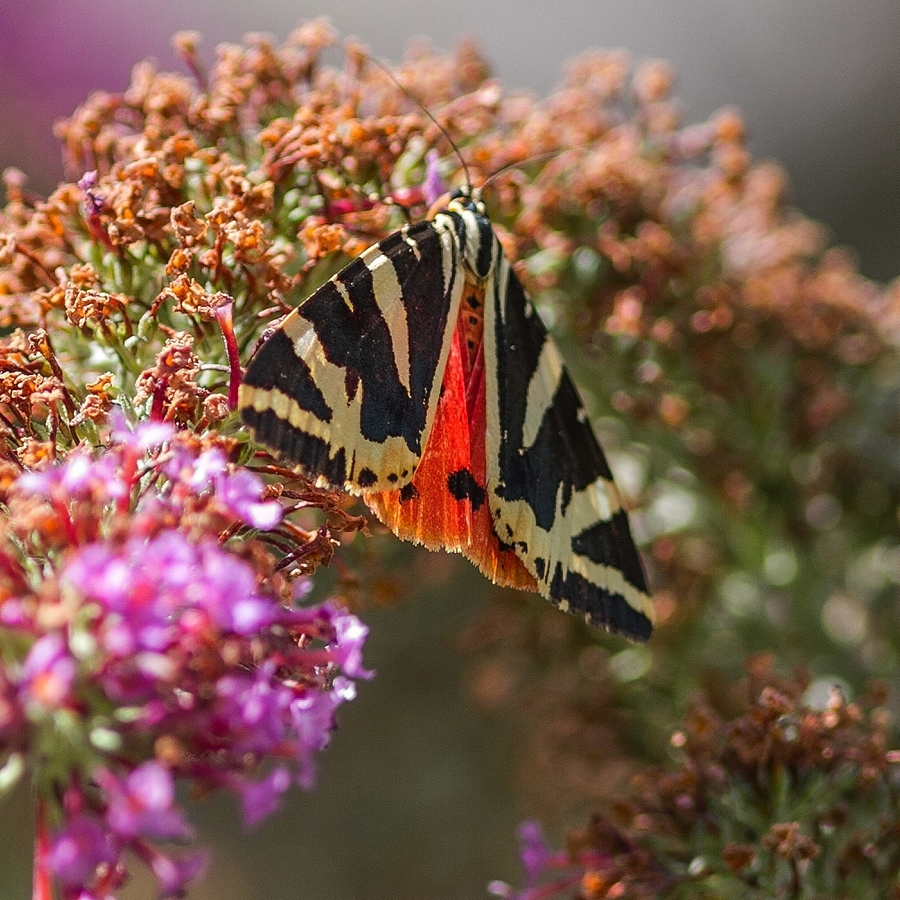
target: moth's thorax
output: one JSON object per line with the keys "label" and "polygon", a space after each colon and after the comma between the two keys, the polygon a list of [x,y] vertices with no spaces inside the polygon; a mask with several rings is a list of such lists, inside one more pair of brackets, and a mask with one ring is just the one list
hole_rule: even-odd
{"label": "moth's thorax", "polygon": [[499,248],[478,189],[472,188],[464,188],[455,192],[444,211],[437,215],[449,217],[468,270],[477,281],[484,282],[492,272]]}

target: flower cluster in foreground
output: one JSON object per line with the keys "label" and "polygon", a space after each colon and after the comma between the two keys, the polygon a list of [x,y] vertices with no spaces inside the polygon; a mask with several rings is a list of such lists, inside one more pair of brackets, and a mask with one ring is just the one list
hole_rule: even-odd
{"label": "flower cluster in foreground", "polygon": [[175,856],[159,843],[188,842],[193,835],[173,796],[176,781],[205,791],[222,788],[240,797],[246,823],[254,824],[275,810],[281,794],[293,783],[312,787],[315,756],[328,742],[337,706],[356,695],[353,679],[369,677],[360,660],[366,629],[356,618],[330,604],[302,607],[291,601],[308,581],[287,584],[261,538],[282,525],[282,507],[254,473],[230,464],[221,447],[163,423],[148,422],[130,430],[119,413],[108,430],[108,446],[102,452],[72,451],[64,462],[17,476],[4,487],[10,514],[0,535],[0,647],[5,662],[0,677],[0,748],[4,787],[28,774],[41,798],[36,896],[50,898],[50,881],[57,878],[64,898],[108,898],[124,881],[123,853],[130,851],[154,870],[162,896],[176,896],[204,862],[197,852]]}
{"label": "flower cluster in foreground", "polygon": [[896,900],[900,892],[900,751],[889,749],[887,695],[879,686],[859,702],[846,702],[837,686],[821,697],[823,686],[799,675],[787,680],[773,673],[770,659],[758,658],[749,662],[749,705],[743,715],[725,722],[698,700],[671,741],[678,760],[669,767],[649,770],[637,776],[630,796],[615,803],[611,815],[595,817],[586,829],[570,834],[566,851],[550,851],[535,823],[525,823],[520,835],[527,884],[519,892],[500,882],[492,886],[494,893],[510,900],[573,898],[580,900],[662,900],[680,898],[723,900],[868,897]]}

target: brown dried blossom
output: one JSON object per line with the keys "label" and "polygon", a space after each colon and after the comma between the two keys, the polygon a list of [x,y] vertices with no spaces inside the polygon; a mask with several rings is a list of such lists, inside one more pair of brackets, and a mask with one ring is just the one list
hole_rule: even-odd
{"label": "brown dried blossom", "polygon": [[204,288],[200,283],[184,274],[180,274],[175,277],[157,297],[152,308],[157,309],[167,301],[172,301],[172,309],[187,316],[196,316],[205,321],[213,319],[217,310],[226,305],[233,302],[233,298],[222,292],[213,293]]}
{"label": "brown dried blossom", "polygon": [[17,452],[17,458],[23,468],[31,470],[39,470],[57,461],[55,442],[48,441],[40,441],[33,438],[26,438],[21,444]]}
{"label": "brown dried blossom", "polygon": [[228,404],[228,399],[224,395],[216,393],[211,393],[203,400],[203,419],[201,423],[202,426],[209,427],[224,420],[231,411]]}
{"label": "brown dried blossom", "polygon": [[[586,870],[579,897],[610,896],[608,885],[620,885],[618,897],[642,900],[682,897],[803,896],[831,897],[866,896],[893,897],[900,847],[894,754],[884,750],[884,691],[877,687],[857,704],[847,704],[836,690],[824,709],[809,707],[803,698],[810,684],[802,675],[787,680],[774,674],[769,658],[750,661],[749,708],[732,722],[720,721],[703,701],[696,704],[672,740],[678,755],[668,766],[647,771],[636,778],[630,796],[617,800],[609,816],[595,816],[585,829],[569,834],[567,849],[573,864],[588,858],[598,860]],[[864,773],[871,764],[880,772],[874,780]]]}
{"label": "brown dried blossom", "polygon": [[783,858],[795,863],[806,861],[818,856],[821,851],[821,847],[807,835],[803,835],[797,822],[773,824],[766,835],[762,839],[762,846]]}
{"label": "brown dried blossom", "polygon": [[167,339],[153,366],[143,371],[135,382],[134,404],[139,407],[150,401],[152,409],[151,416],[164,421],[172,420],[184,423],[192,422],[196,419],[198,410],[207,393],[196,381],[200,364],[194,352],[194,336],[188,332],[177,332]]}
{"label": "brown dried blossom", "polygon": [[723,859],[728,867],[733,873],[737,874],[755,862],[758,856],[758,852],[755,847],[745,844],[729,843],[724,846],[722,852]]}
{"label": "brown dried blossom", "polygon": [[182,248],[189,248],[204,238],[207,231],[207,225],[195,215],[196,201],[188,201],[170,210],[170,219],[174,234]]}
{"label": "brown dried blossom", "polygon": [[312,261],[316,261],[329,254],[342,249],[346,239],[346,231],[341,224],[329,224],[312,220],[301,231],[299,237],[302,242],[308,258]]}
{"label": "brown dried blossom", "polygon": [[208,292],[199,282],[182,273],[176,276],[160,293],[155,299],[153,308],[157,309],[167,301],[172,301],[174,310],[190,315],[197,314],[199,310],[207,308],[207,302]]}
{"label": "brown dried blossom", "polygon": [[[209,76],[196,55],[196,39],[185,38],[179,45],[206,93],[181,77],[158,73],[149,65],[137,66],[131,87],[118,97],[96,95],[61,128],[74,178],[88,172],[77,184],[63,185],[46,201],[35,202],[22,189],[24,179],[6,175],[8,204],[0,214],[0,308],[7,324],[33,327],[49,318],[60,355],[15,336],[3,340],[4,364],[0,369],[0,407],[9,462],[39,468],[73,446],[84,427],[101,428],[115,399],[157,418],[208,429],[224,423],[230,413],[229,396],[222,386],[222,344],[216,312],[225,304],[247,309],[250,324],[258,311],[284,305],[283,296],[293,287],[293,247],[303,216],[283,235],[273,225],[283,199],[245,138],[255,109],[260,130],[270,107],[297,104],[296,84],[318,79],[317,56],[331,39],[323,22],[301,30],[279,51],[261,37],[248,49],[224,48]],[[297,530],[292,539],[302,550],[288,552],[293,570],[305,573],[334,552],[333,532],[363,526],[328,501],[330,520],[348,525]],[[109,376],[85,364],[85,349],[70,327],[92,333],[116,364]],[[345,246],[362,250],[359,238],[344,239],[340,225],[324,223],[315,252],[325,254]],[[327,494],[310,487],[297,494],[303,507],[316,508]],[[330,74],[323,77],[325,94],[313,106],[324,109],[336,79]],[[159,290],[158,259],[167,260],[167,280]],[[222,147],[249,146],[249,158],[241,158]],[[366,208],[361,213],[385,224],[388,215]],[[395,127],[387,125],[397,152],[402,148]],[[91,244],[111,254],[104,259],[91,252]],[[256,334],[240,333],[240,340],[251,343]]]}
{"label": "brown dried blossom", "polygon": [[64,300],[66,315],[69,322],[79,328],[85,329],[91,323],[107,328],[111,319],[116,316],[121,320],[127,322],[127,317],[124,313],[127,302],[127,298],[100,291],[81,289],[73,280],[66,288]]}
{"label": "brown dried blossom", "polygon": [[43,355],[23,346],[22,332],[16,332],[9,338],[0,340],[0,413],[7,422],[14,421],[25,430],[31,430],[34,420],[45,420],[48,407],[55,407],[65,402],[69,397],[60,378],[50,370]]}

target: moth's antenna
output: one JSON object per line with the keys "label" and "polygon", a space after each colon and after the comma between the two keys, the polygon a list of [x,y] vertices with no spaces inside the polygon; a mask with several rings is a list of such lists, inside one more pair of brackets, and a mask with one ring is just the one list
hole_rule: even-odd
{"label": "moth's antenna", "polygon": [[467,185],[472,185],[470,173],[460,149],[447,131],[425,105],[406,88],[386,65],[373,56],[366,54],[360,54],[362,58],[372,63],[382,70],[406,98],[416,105],[438,129],[454,151],[464,172]]}
{"label": "moth's antenna", "polygon": [[584,144],[571,147],[567,147],[534,155],[521,160],[508,163],[487,177],[481,187],[483,191],[491,182],[510,169],[521,167],[532,163],[539,162],[556,158],[563,154],[585,149],[591,146],[590,144]]}

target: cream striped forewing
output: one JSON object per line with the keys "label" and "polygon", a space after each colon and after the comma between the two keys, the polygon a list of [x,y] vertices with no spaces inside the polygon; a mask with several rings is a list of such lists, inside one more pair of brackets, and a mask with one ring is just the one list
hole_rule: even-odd
{"label": "cream striped forewing", "polygon": [[[510,544],[537,582],[541,593],[561,609],[583,617],[589,624],[645,641],[652,631],[653,609],[642,565],[611,471],[557,349],[532,306],[497,240],[493,235],[490,271],[487,277],[484,328],[487,413],[486,445],[488,497],[499,539]],[[470,234],[485,235],[481,212],[469,209]]]}
{"label": "cream striped forewing", "polygon": [[406,226],[364,252],[293,311],[255,354],[245,373],[239,400],[243,419],[259,440],[302,468],[322,485],[341,487],[354,493],[398,489],[411,480],[428,439],[462,293],[460,246],[450,220]]}

